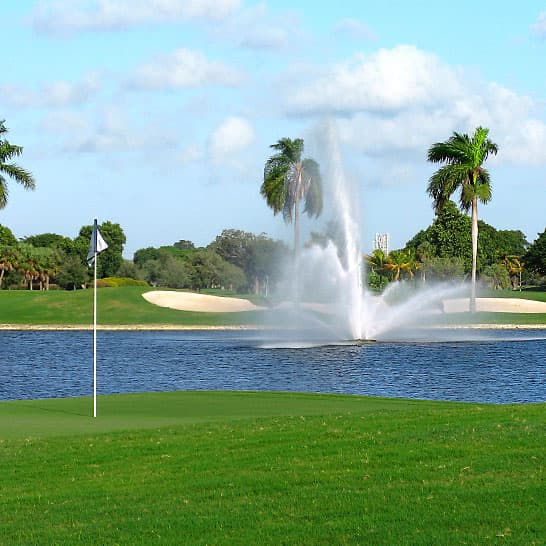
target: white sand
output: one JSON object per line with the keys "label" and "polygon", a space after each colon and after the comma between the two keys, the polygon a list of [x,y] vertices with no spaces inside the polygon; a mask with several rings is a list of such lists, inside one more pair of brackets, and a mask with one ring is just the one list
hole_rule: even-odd
{"label": "white sand", "polygon": [[152,291],[143,293],[143,297],[149,302],[158,306],[187,311],[208,312],[219,313],[249,311],[254,311],[264,309],[255,305],[248,300],[239,298],[223,297],[186,292],[164,291]]}
{"label": "white sand", "polygon": [[[476,310],[486,312],[521,313],[546,313],[546,302],[535,301],[517,298],[476,298]],[[443,301],[443,308],[444,312],[449,313],[464,312],[469,310],[469,298],[460,298],[458,299],[449,299]]]}
{"label": "white sand", "polygon": [[[187,311],[208,312],[234,312],[263,310],[263,307],[258,307],[246,299],[214,296],[188,292],[164,291],[147,291],[142,295],[147,301],[158,306]],[[513,313],[546,313],[546,302],[535,301],[517,298],[476,298],[477,311]],[[464,312],[469,309],[469,298],[459,298],[443,300],[443,311],[447,313]]]}

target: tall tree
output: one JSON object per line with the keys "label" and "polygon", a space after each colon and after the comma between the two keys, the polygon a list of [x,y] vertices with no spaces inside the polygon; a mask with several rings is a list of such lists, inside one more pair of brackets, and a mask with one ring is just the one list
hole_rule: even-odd
{"label": "tall tree", "polygon": [[5,245],[0,242],[0,289],[1,289],[6,272],[10,272],[16,268],[18,263],[18,255],[16,247],[14,246]]}
{"label": "tall tree", "polygon": [[538,273],[541,275],[546,275],[546,228],[530,246],[524,258],[529,269]]}
{"label": "tall tree", "polygon": [[300,232],[299,222],[301,202],[305,203],[302,211],[310,217],[318,217],[322,211],[323,204],[322,191],[322,183],[319,166],[315,160],[308,158],[302,159],[304,144],[303,139],[282,138],[277,143],[270,146],[276,153],[268,159],[265,165],[263,183],[260,190],[261,195],[265,198],[268,206],[273,209],[274,214],[282,212],[285,222],[294,223],[294,255],[298,255]]}
{"label": "tall tree", "polygon": [[470,303],[470,309],[473,313],[476,308],[476,280],[478,237],[478,200],[485,204],[490,201],[492,194],[489,173],[483,166],[489,155],[497,153],[499,147],[488,138],[489,130],[482,127],[477,127],[472,136],[455,132],[447,141],[434,144],[428,149],[428,160],[434,163],[440,163],[445,164],[431,176],[427,190],[433,200],[436,211],[440,210],[453,193],[460,189],[459,201],[461,209],[467,213],[471,208],[472,225],[471,229],[472,247],[472,283]]}
{"label": "tall tree", "polygon": [[390,274],[392,281],[400,281],[403,275],[410,279],[414,277],[414,271],[418,269],[418,264],[415,259],[413,251],[409,250],[393,250],[388,255],[385,262],[384,267]]}
{"label": "tall tree", "polygon": [[[106,221],[98,226],[101,234],[109,247],[102,253],[97,265],[98,268],[97,273],[98,278],[111,277],[116,275],[123,261],[122,255],[126,237],[120,225],[110,221]],[[92,225],[86,225],[81,227],[78,237],[74,241],[74,252],[79,254],[83,264],[85,263],[93,227]]]}
{"label": "tall tree", "polygon": [[14,180],[25,188],[33,190],[35,187],[35,182],[32,174],[12,161],[13,158],[20,156],[23,150],[21,146],[14,145],[2,137],[7,134],[8,130],[5,126],[5,120],[0,120],[0,210],[6,206],[8,197],[8,190],[6,177]]}

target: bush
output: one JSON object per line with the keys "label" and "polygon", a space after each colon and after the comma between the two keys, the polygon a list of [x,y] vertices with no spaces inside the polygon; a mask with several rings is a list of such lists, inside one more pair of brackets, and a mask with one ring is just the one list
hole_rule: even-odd
{"label": "bush", "polygon": [[122,277],[108,277],[97,280],[97,287],[112,287],[135,286],[149,286],[147,282],[143,280],[137,280],[132,278]]}

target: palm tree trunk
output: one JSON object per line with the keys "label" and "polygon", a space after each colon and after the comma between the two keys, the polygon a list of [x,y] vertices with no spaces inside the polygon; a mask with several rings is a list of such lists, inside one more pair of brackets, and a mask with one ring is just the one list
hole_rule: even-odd
{"label": "palm tree trunk", "polygon": [[471,216],[472,226],[472,231],[471,235],[472,241],[472,277],[471,284],[470,311],[472,313],[476,312],[476,282],[477,260],[478,236],[478,226],[477,203],[477,197],[474,197],[472,201],[472,212]]}

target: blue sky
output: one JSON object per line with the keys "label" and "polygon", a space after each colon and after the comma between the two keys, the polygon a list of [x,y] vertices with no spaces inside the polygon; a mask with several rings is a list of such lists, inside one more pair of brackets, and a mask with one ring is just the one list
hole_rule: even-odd
{"label": "blue sky", "polygon": [[0,221],[19,237],[51,231],[75,238],[81,226],[96,218],[120,223],[127,235],[126,256],[141,248],[188,239],[205,246],[226,227],[289,238],[289,230],[270,211],[259,194],[264,162],[270,154],[269,145],[283,137],[305,138],[306,154],[322,160],[316,143],[327,119],[335,124],[345,175],[355,188],[361,222],[362,249],[369,252],[374,232],[390,232],[392,248],[397,248],[432,221],[433,213],[425,188],[434,167],[426,162],[426,151],[432,143],[449,138],[453,131],[468,132],[483,124],[499,147],[499,154],[487,162],[493,182],[493,201],[479,209],[479,217],[500,229],[521,229],[531,243],[546,226],[546,77],[546,4],[542,2],[462,1],[456,3],[347,1],[322,3],[304,1],[181,0],[22,0],[3,2],[3,76],[0,82],[0,119],[5,118],[10,141],[25,147],[19,163],[33,172],[38,189],[30,193],[11,182],[8,206],[0,212]]}

